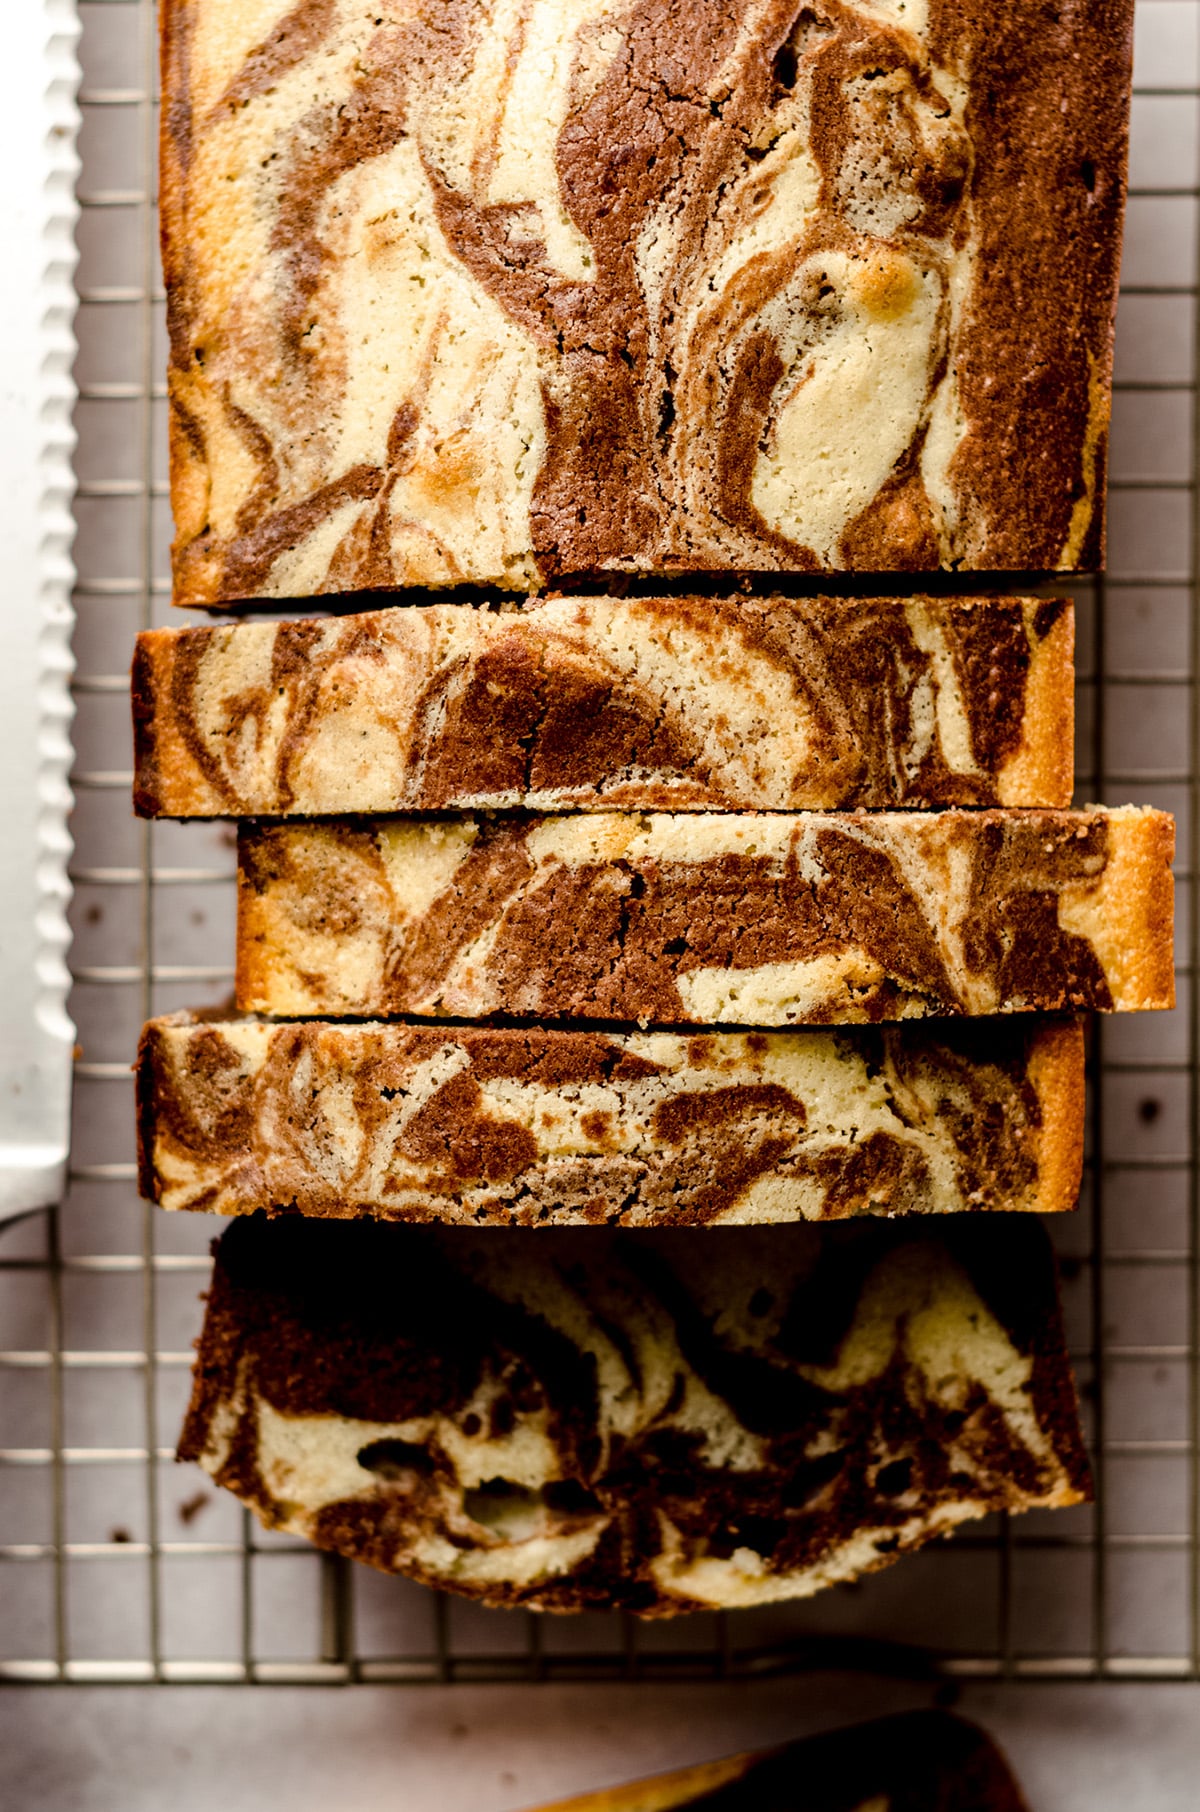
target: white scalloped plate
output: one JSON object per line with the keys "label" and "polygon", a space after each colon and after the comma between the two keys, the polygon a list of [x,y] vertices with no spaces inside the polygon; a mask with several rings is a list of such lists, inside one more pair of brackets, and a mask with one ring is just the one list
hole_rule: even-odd
{"label": "white scalloped plate", "polygon": [[0,1052],[0,1220],[49,1203],[62,1193],[66,1168],[73,1031],[67,1012],[66,925],[70,743],[71,497],[74,222],[77,24],[70,0],[23,1],[4,20],[9,67],[42,72],[38,85],[10,91],[0,112],[0,168],[5,169],[3,277],[0,281],[0,563]]}

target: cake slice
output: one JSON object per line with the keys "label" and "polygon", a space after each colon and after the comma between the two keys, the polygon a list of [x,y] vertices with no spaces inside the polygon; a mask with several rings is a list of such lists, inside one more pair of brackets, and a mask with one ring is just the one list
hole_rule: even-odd
{"label": "cake slice", "polygon": [[564,1610],[621,1608],[651,1616],[796,1598],[873,1570],[959,1523],[994,1510],[1069,1505],[1088,1496],[1088,1476],[1046,1234],[1035,1220],[946,1221],[916,1234],[881,1225],[718,1230],[701,1241],[686,1233],[480,1232],[256,1218],[235,1223],[220,1242],[180,1452],[230,1488],[270,1527],[305,1535],[324,1548],[493,1604]]}
{"label": "cake slice", "polygon": [[168,1208],[238,1214],[253,1210],[506,1226],[577,1222],[657,1226],[836,1218],[867,1214],[937,1214],[969,1209],[1067,1210],[1075,1206],[1082,1158],[1084,1088],[1082,1032],[1076,1023],[1019,1019],[980,1024],[693,1036],[403,1024],[262,1023],[181,1015],[149,1022],[137,1064],[142,1194]]}
{"label": "cake slice", "polygon": [[1092,570],[1101,564],[1113,321],[1125,178],[1133,0],[937,6],[785,0],[619,0],[360,4],[353,0],[248,6],[244,0],[164,0],[161,211],[170,336],[169,398],[175,601],[189,606],[470,583],[533,590],[564,576],[616,571]]}
{"label": "cake slice", "polygon": [[902,1713],[802,1738],[778,1748],[725,1757],[539,1807],[538,1812],[672,1812],[691,1807],[703,1812],[1030,1812],[1004,1757],[981,1727],[944,1711],[922,1710]]}
{"label": "cake slice", "polygon": [[1073,616],[1070,604],[1030,599],[659,598],[561,598],[500,612],[463,604],[436,604],[319,620],[143,632],[134,664],[135,805],[144,816],[303,815],[529,806],[545,809],[774,809],[953,805],[1066,806],[1071,797],[1073,752]]}
{"label": "cake slice", "polygon": [[1173,1005],[1171,818],[1157,811],[1123,810],[840,814],[635,814],[311,822],[244,826],[239,840],[237,999],[241,1009],[284,1015],[578,1018],[665,1024],[783,1025],[1036,1010],[1130,1010]]}

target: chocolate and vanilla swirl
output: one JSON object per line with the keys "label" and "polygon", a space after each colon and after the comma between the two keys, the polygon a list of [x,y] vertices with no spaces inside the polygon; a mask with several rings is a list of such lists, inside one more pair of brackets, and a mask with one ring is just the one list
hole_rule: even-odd
{"label": "chocolate and vanilla swirl", "polygon": [[170,389],[176,600],[197,605],[413,585],[495,584],[519,589],[594,570],[1084,569],[1100,561],[1116,265],[1123,203],[1132,3],[1115,0],[1048,10],[1030,0],[803,0],[311,0],[269,8],[228,0],[168,0],[164,10],[163,226],[171,337]]}

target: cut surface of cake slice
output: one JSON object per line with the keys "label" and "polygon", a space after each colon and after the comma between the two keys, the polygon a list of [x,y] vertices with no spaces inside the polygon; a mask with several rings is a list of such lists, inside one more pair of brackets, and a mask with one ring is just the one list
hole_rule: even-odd
{"label": "cut surface of cake slice", "polygon": [[611,571],[1094,570],[1101,562],[1113,319],[1125,181],[1133,0],[931,6],[784,0],[531,0],[516,9],[497,0],[323,0],[286,8],[226,0],[164,0],[161,211],[170,332],[170,434],[175,600],[185,606],[463,584],[535,590],[564,576]]}
{"label": "cut surface of cake slice", "polygon": [[510,1234],[257,1218],[235,1222],[220,1242],[180,1455],[197,1461],[274,1527],[307,1536],[323,1547],[492,1604],[563,1610],[622,1608],[648,1615],[769,1603],[859,1576],[967,1520],[994,1511],[1074,1504],[1088,1495],[1088,1477],[1048,1238],[1037,1220],[948,1220],[915,1232],[872,1222],[832,1228],[719,1229],[708,1235],[556,1230]]}
{"label": "cut surface of cake slice", "polygon": [[696,1036],[417,1024],[270,1023],[179,1015],[150,1022],[142,1035],[138,1080],[142,1193],[167,1208],[237,1214],[256,1209],[329,1217],[354,1216],[499,1226],[583,1223],[648,1227],[1005,1209],[1056,1211],[1074,1208],[1080,1178],[1084,1115],[1083,1038],[1077,1023],[1016,1018],[984,1023]]}
{"label": "cut surface of cake slice", "polygon": [[500,612],[463,603],[404,607],[348,617],[143,632],[133,672],[137,809],[145,816],[297,816],[529,806],[548,810],[880,808],[902,806],[1066,806],[1071,798],[1073,757],[1073,614],[1070,604],[1032,599],[558,598]]}
{"label": "cut surface of cake slice", "polygon": [[948,810],[940,813],[592,814],[244,824],[239,840],[237,1000],[243,1010],[283,1015],[579,1018],[638,1023],[773,1026],[1043,1010],[1163,1008],[1173,1004],[1173,822],[1162,812],[1124,808],[1073,813]]}
{"label": "cut surface of cake slice", "polygon": [[536,1812],[666,1812],[695,1807],[696,1812],[1030,1812],[1004,1756],[982,1728],[960,1717],[937,1709],[902,1713],[801,1738],[781,1747],[732,1755],[539,1807]]}

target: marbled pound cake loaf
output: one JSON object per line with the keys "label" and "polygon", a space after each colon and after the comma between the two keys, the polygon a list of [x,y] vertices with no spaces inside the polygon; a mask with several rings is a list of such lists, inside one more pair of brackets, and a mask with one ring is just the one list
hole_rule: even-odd
{"label": "marbled pound cake loaf", "polygon": [[639,1023],[777,1025],[1076,1008],[1129,1010],[1173,1005],[1171,818],[1124,807],[1114,811],[827,814],[636,814],[312,822],[243,826],[239,842],[237,997],[241,1009],[286,1015],[583,1017]]}
{"label": "marbled pound cake loaf", "polygon": [[138,1077],[142,1193],[164,1206],[236,1214],[254,1210],[505,1225],[581,1222],[660,1226],[991,1209],[1067,1210],[1075,1206],[1083,1152],[1083,1037],[1077,1024],[1019,1019],[983,1024],[691,1036],[401,1024],[270,1023],[178,1016],[149,1022],[142,1037]]}
{"label": "marbled pound cake loaf", "polygon": [[1073,753],[1073,618],[1070,604],[1036,600],[577,598],[498,612],[463,604],[400,608],[329,620],[147,631],[139,639],[133,674],[137,808],[143,816],[298,815],[532,806],[547,809],[771,809],[953,805],[1067,806],[1071,798]]}
{"label": "marbled pound cake loaf", "polygon": [[776,1749],[745,1753],[695,1765],[537,1808],[537,1812],[694,1812],[1030,1812],[1003,1755],[979,1726],[946,1712],[929,1710],[903,1713],[803,1738]]}
{"label": "marbled pound cake loaf", "polygon": [[534,589],[560,576],[610,570],[1068,570],[1100,565],[1114,302],[1125,172],[1133,0],[1080,3],[797,0],[436,0],[317,0],[265,7],[238,0],[164,0],[161,214],[168,295],[175,601],[187,605],[468,582]]}
{"label": "marbled pound cake loaf", "polygon": [[919,1235],[889,1227],[729,1229],[709,1233],[488,1232],[256,1219],[235,1223],[220,1242],[180,1455],[198,1461],[273,1526],[306,1535],[325,1548],[496,1604],[563,1610],[623,1608],[650,1615],[793,1598],[865,1573],[964,1521],[995,1510],[1078,1503],[1090,1489],[1046,1233],[1035,1220],[945,1221]]}

